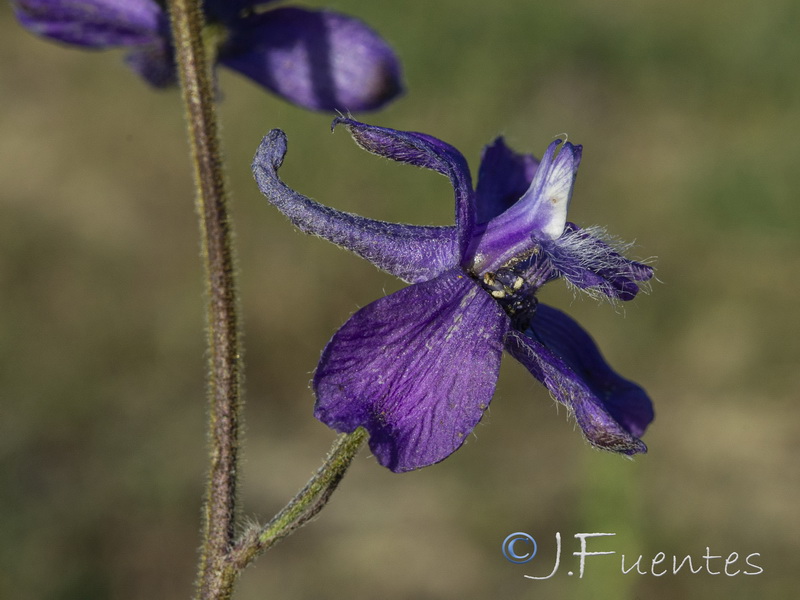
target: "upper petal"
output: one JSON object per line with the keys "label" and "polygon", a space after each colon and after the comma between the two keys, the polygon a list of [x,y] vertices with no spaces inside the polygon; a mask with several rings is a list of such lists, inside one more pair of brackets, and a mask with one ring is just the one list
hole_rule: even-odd
{"label": "upper petal", "polygon": [[34,33],[60,41],[91,48],[101,48],[117,46],[133,46],[151,43],[158,38],[167,28],[166,14],[154,0],[13,0],[14,9],[21,24]]}
{"label": "upper petal", "polygon": [[338,118],[333,121],[334,128],[337,124],[344,124],[355,140],[362,148],[372,153],[394,160],[433,170],[442,174],[449,178],[453,186],[455,195],[455,219],[458,235],[460,255],[464,255],[473,232],[475,220],[475,202],[470,172],[466,160],[460,152],[450,145],[432,136],[423,133],[403,131],[369,125],[347,118]]}
{"label": "upper petal", "polygon": [[363,425],[370,433],[370,448],[381,464],[396,472],[408,471],[441,461],[461,446],[486,410],[495,389],[508,319],[491,297],[459,269],[453,269],[430,281],[413,285],[374,302],[355,313],[333,337],[324,351],[314,378],[314,387],[317,397],[315,416],[330,427],[343,432],[350,432]]}
{"label": "upper petal", "polygon": [[477,223],[484,223],[499,215],[519,200],[529,187],[539,164],[538,160],[531,154],[519,154],[507,147],[502,137],[498,137],[494,142],[484,148],[480,165],[476,193]]}
{"label": "upper petal", "polygon": [[592,339],[576,322],[560,311],[548,306],[539,304],[530,329],[524,332],[512,331],[507,338],[506,348],[516,358],[540,381],[547,387],[555,399],[567,406],[574,414],[577,422],[589,442],[600,448],[629,455],[646,451],[646,445],[639,439],[653,418],[653,410],[649,397],[640,386],[620,376],[608,366]]}
{"label": "upper petal", "polygon": [[402,90],[400,63],[393,51],[377,33],[359,20],[338,13],[294,8],[279,8],[262,13],[254,13],[229,22],[229,37],[218,53],[220,62],[244,74],[292,103],[314,110],[360,111],[377,109],[396,97]]}
{"label": "upper petal", "polygon": [[568,208],[582,153],[582,147],[566,142],[561,150],[555,155],[556,149],[561,142],[557,140],[552,142],[545,153],[529,188],[514,207],[510,211],[509,220],[518,216],[528,222],[535,237],[554,239],[561,235],[565,227]]}
{"label": "upper petal", "polygon": [[289,188],[279,178],[277,172],[282,163],[287,143],[285,134],[279,130],[273,130],[262,140],[254,160],[253,169],[256,180],[263,194],[302,231],[322,237],[365,258],[377,266],[406,281],[412,282],[425,281],[458,264],[455,231],[454,227],[427,227],[386,223],[343,212],[321,205]]}
{"label": "upper petal", "polygon": [[535,247],[538,241],[556,239],[563,233],[566,222],[567,211],[581,155],[582,147],[567,142],[556,156],[556,149],[562,141],[558,140],[550,144],[541,161],[528,188],[519,200],[504,212],[490,221],[482,228],[476,230],[470,252],[473,270],[478,273],[494,270],[516,257]]}

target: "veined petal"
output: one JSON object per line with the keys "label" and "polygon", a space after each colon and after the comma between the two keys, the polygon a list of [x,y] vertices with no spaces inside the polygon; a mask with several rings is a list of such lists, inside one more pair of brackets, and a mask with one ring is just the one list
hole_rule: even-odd
{"label": "veined petal", "polygon": [[314,110],[335,111],[361,111],[378,109],[402,92],[400,64],[392,49],[377,33],[359,20],[338,13],[294,8],[279,8],[262,13],[255,13],[229,22],[229,38],[220,49],[219,61],[249,77],[292,103]]}
{"label": "veined petal", "polygon": [[555,151],[562,141],[558,140],[550,144],[542,159],[526,192],[515,204],[480,228],[476,229],[469,254],[472,258],[472,269],[477,273],[495,270],[512,258],[518,256],[535,247],[538,241],[556,239],[563,233],[566,222],[567,211],[581,155],[582,147],[567,142],[556,156]]}
{"label": "veined petal", "polygon": [[287,143],[285,134],[277,129],[272,131],[262,140],[254,160],[253,169],[256,180],[263,194],[296,226],[304,232],[322,237],[365,258],[378,267],[408,282],[425,281],[458,264],[455,227],[429,227],[393,224],[366,218],[326,207],[292,190],[279,179],[277,172],[285,156]]}
{"label": "veined petal", "polygon": [[528,189],[540,162],[533,155],[516,153],[506,145],[502,137],[498,137],[494,142],[483,149],[476,190],[477,223],[485,223],[499,215],[519,200]]}
{"label": "veined petal", "polygon": [[338,124],[344,124],[360,147],[372,153],[396,161],[433,170],[449,178],[453,186],[455,195],[455,220],[461,255],[465,253],[474,228],[475,218],[475,202],[470,172],[467,162],[461,153],[450,145],[432,136],[423,133],[402,131],[369,125],[347,118],[340,117],[333,121],[333,128]]}
{"label": "veined petal", "polygon": [[524,332],[511,331],[506,340],[506,349],[549,389],[554,398],[569,408],[590,444],[600,448],[628,455],[646,452],[647,448],[639,439],[653,418],[652,404],[643,389],[634,383],[621,377],[608,366],[590,336],[573,320],[559,310],[539,304],[530,329]]}
{"label": "veined petal", "polygon": [[14,9],[21,24],[36,34],[63,42],[90,48],[103,48],[119,46],[136,46],[150,43],[157,39],[167,25],[166,14],[154,0],[13,0]]}
{"label": "veined petal", "polygon": [[374,302],[355,313],[333,337],[324,351],[314,378],[314,387],[317,397],[315,416],[327,425],[341,432],[351,432],[361,425],[370,432],[370,448],[381,464],[396,472],[412,470],[441,461],[461,446],[488,406],[495,388],[508,320],[495,301],[459,269],[452,269],[433,280],[408,287]]}

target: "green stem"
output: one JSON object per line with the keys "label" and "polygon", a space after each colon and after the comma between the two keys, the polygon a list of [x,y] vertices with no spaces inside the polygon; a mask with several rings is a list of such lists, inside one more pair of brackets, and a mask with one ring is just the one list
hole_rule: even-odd
{"label": "green stem", "polygon": [[309,521],[325,506],[346,472],[367,436],[366,430],[360,428],[351,434],[340,435],[335,441],[324,463],[298,494],[265,526],[252,528],[243,535],[232,550],[229,559],[229,565],[234,574],[241,571],[258,556],[284,538],[290,535]]}
{"label": "green stem", "polygon": [[215,589],[219,595],[202,596],[202,598],[230,598],[236,578],[254,559],[311,520],[327,503],[355,457],[367,435],[363,428],[359,428],[352,434],[340,435],[335,441],[325,461],[315,474],[290,502],[265,526],[254,525],[246,531],[228,553],[224,563],[219,570]]}
{"label": "green stem", "polygon": [[209,402],[210,468],[203,517],[203,539],[197,586],[197,598],[229,598],[231,591],[222,577],[228,552],[233,544],[235,532],[237,464],[240,410],[241,360],[238,321],[238,306],[230,225],[226,205],[225,181],[218,138],[209,63],[203,44],[203,17],[199,0],[169,0],[173,41],[187,119],[197,193],[196,206],[200,221],[203,256],[206,270],[208,307],[207,339],[209,351]]}

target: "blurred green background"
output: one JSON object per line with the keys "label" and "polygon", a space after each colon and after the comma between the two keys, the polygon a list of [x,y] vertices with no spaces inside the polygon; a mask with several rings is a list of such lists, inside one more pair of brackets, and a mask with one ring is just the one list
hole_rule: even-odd
{"label": "blurred green background", "polygon": [[[404,60],[408,93],[368,122],[434,134],[458,147],[476,169],[482,146],[501,133],[515,149],[538,154],[562,131],[585,150],[569,218],[582,225],[601,224],[626,241],[635,239],[638,258],[658,257],[652,293],[618,309],[573,296],[558,282],[543,290],[543,300],[566,309],[587,327],[616,369],[647,387],[658,415],[645,437],[651,453],[631,461],[590,449],[539,384],[507,356],[491,410],[463,449],[441,464],[408,475],[391,475],[364,451],[319,520],[269,552],[243,575],[236,598],[563,598],[626,599],[791,598],[800,580],[799,392],[800,160],[800,4],[795,0],[640,0],[536,2],[334,0],[323,4],[362,17],[390,40]],[[205,466],[203,290],[184,121],[177,92],[155,93],[121,65],[121,52],[87,53],[45,42],[20,29],[5,2],[0,8],[0,597],[20,599],[186,598],[191,595]],[[286,130],[291,144],[282,173],[287,183],[326,204],[387,220],[429,224],[452,223],[452,191],[439,175],[373,158],[355,147],[344,130],[329,134],[330,116],[304,112],[271,97],[237,75],[220,71],[221,117],[238,239],[247,369],[247,391],[242,518],[268,518],[304,483],[330,445],[334,434],[312,418],[309,379],[325,341],[355,309],[402,285],[358,258],[297,232],[258,194],[248,167],[260,139],[273,126]],[[621,574],[619,556],[692,555],[700,565],[706,549],[722,557],[759,553],[760,576]],[[540,543],[540,554],[523,567],[502,558],[500,542],[513,531],[529,531]],[[584,578],[569,577],[578,532],[615,532],[616,538],[590,541],[589,550],[615,550],[617,555],[589,557]],[[530,581],[551,571],[556,531],[565,539],[560,573],[547,581]]]}

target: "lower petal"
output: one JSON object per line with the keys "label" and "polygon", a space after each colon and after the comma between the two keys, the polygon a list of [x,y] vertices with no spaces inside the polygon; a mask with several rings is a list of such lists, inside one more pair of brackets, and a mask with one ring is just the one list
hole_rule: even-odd
{"label": "lower petal", "polygon": [[317,397],[315,416],[330,427],[343,432],[351,432],[361,425],[369,431],[371,450],[381,464],[396,472],[409,471],[441,461],[461,446],[487,408],[495,389],[508,319],[493,299],[459,269],[452,269],[430,281],[413,285],[372,303],[355,313],[333,337],[324,351],[314,378],[314,387]]}
{"label": "lower petal", "polygon": [[531,326],[526,332],[512,331],[507,339],[506,348],[516,358],[540,381],[544,384],[555,398],[571,410],[588,441],[597,447],[628,455],[646,452],[646,445],[639,439],[653,418],[653,409],[649,398],[640,386],[620,376],[608,366],[591,338],[575,321],[556,309],[539,304]]}

